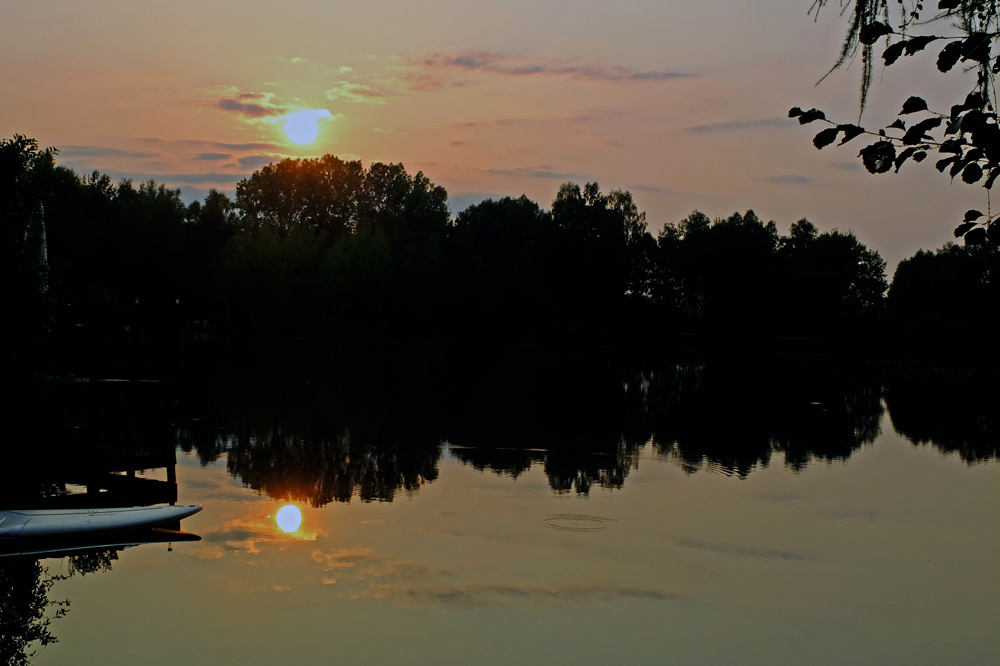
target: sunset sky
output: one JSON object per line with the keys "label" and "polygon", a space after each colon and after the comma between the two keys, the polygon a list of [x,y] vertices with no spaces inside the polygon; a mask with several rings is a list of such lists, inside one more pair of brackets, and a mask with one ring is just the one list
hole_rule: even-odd
{"label": "sunset sky", "polygon": [[[329,153],[356,160],[401,162],[447,188],[454,211],[488,196],[527,194],[547,208],[562,181],[597,181],[606,189],[629,188],[647,214],[651,232],[698,209],[714,217],[751,208],[783,230],[804,216],[823,229],[851,229],[888,259],[890,275],[898,259],[945,243],[966,209],[986,207],[985,189],[950,183],[927,163],[905,165],[899,175],[870,176],[855,157],[864,139],[818,151],[810,143],[819,126],[802,127],[785,117],[790,106],[819,107],[838,120],[856,122],[859,63],[813,87],[835,59],[845,24],[832,6],[815,23],[807,13],[810,0],[597,1],[373,0],[360,3],[289,1],[6,0],[0,47],[0,135],[26,134],[60,150],[60,162],[83,172],[98,169],[116,177],[151,178],[182,189],[186,199],[201,198],[212,187],[232,192],[237,181],[271,160]],[[935,50],[876,72],[877,88],[864,120],[871,128],[889,124],[908,94],[923,94],[933,107],[946,108],[973,83],[935,72]]]}

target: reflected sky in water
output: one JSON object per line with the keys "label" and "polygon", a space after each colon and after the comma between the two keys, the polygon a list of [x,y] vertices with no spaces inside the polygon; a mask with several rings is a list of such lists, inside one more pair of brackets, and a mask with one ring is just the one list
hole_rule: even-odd
{"label": "reflected sky in water", "polygon": [[[529,455],[513,475],[476,465],[470,449],[444,446],[436,462],[436,477],[396,493],[392,502],[338,501],[322,504],[274,499],[243,485],[225,451],[203,466],[196,452],[178,453],[178,501],[205,506],[182,527],[205,537],[200,543],[143,546],[122,551],[112,571],[57,581],[49,597],[72,599],[72,612],[51,625],[60,642],[39,651],[35,664],[512,664],[943,664],[996,664],[1000,657],[1000,567],[1000,464],[994,459],[969,465],[956,454],[910,444],[883,421],[881,436],[846,459],[813,460],[807,467],[772,462],[745,475],[713,473],[712,464],[693,472],[675,447],[640,444],[630,453],[627,484],[592,484],[587,493],[554,492],[550,461]],[[301,526],[288,534],[277,525],[277,511],[289,503],[301,511]],[[66,570],[66,561],[46,560],[51,571]]]}

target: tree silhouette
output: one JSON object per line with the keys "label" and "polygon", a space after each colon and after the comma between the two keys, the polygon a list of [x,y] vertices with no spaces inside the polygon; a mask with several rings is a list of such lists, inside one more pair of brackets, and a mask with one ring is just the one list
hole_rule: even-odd
{"label": "tree silhouette", "polygon": [[775,222],[764,223],[751,211],[712,221],[697,210],[678,224],[667,224],[657,238],[657,263],[651,282],[654,302],[675,316],[713,330],[824,334],[872,317],[881,311],[886,287],[882,257],[859,242],[853,233],[833,232],[821,234],[805,219],[793,224],[787,237],[778,236]]}
{"label": "tree silhouette", "polygon": [[24,378],[40,372],[41,350],[40,345],[49,322],[47,288],[48,270],[45,254],[45,232],[43,202],[51,182],[55,153],[53,149],[41,150],[37,141],[16,134],[12,139],[0,139],[0,282],[3,286],[4,321],[0,328],[0,342],[8,351],[0,362],[0,376]]}
{"label": "tree silhouette", "polygon": [[[330,155],[315,159],[286,159],[261,169],[240,183],[235,201],[214,190],[203,201],[184,206],[178,191],[153,182],[115,181],[97,172],[83,176],[52,164],[51,156],[23,137],[4,144],[8,154],[24,157],[10,173],[38,173],[17,183],[33,192],[34,209],[9,236],[5,247],[25,261],[6,264],[26,280],[18,292],[35,304],[40,322],[48,310],[43,274],[53,300],[75,306],[133,308],[211,323],[213,334],[240,337],[298,335],[426,339],[630,341],[641,327],[729,336],[809,333],[820,336],[841,332],[881,311],[885,263],[848,232],[821,233],[803,220],[785,238],[751,211],[712,221],[697,211],[680,223],[666,225],[655,240],[647,231],[645,217],[628,191],[603,192],[597,183],[561,185],[548,213],[527,197],[483,201],[449,219],[446,192],[421,173],[410,176],[401,164],[348,162]],[[38,259],[43,205],[50,271],[46,274]]]}
{"label": "tree silhouette", "polygon": [[1000,302],[1000,247],[994,244],[960,246],[950,243],[935,252],[921,251],[899,263],[888,292],[887,307],[894,322],[909,336],[918,333],[924,337],[934,337],[944,343],[943,347],[973,359],[982,359],[991,355],[991,345],[979,343],[993,339],[1000,328],[1000,312],[995,305]]}

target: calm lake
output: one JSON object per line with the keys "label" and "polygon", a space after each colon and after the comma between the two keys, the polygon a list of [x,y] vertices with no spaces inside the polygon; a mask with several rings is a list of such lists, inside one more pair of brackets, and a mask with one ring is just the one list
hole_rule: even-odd
{"label": "calm lake", "polygon": [[[192,382],[167,401],[167,420],[141,419],[143,401],[131,413],[138,441],[167,443],[177,464],[136,472],[136,480],[176,481],[177,502],[204,506],[180,526],[202,541],[142,545],[106,554],[97,567],[69,558],[40,560],[49,600],[71,602],[47,628],[58,641],[37,649],[34,664],[779,664],[996,664],[1000,659],[1000,466],[988,397],[945,375],[921,379],[824,364],[659,363],[647,365],[568,360],[543,367],[530,360],[453,363],[446,371],[424,364],[400,376],[369,371],[344,378],[320,371],[292,378],[236,372]],[[35,572],[22,558],[0,558],[8,577]],[[302,523],[278,524],[278,510],[296,507]],[[117,419],[111,398],[101,411],[105,425]],[[55,494],[86,493],[69,482]],[[7,598],[6,632],[17,601]]]}

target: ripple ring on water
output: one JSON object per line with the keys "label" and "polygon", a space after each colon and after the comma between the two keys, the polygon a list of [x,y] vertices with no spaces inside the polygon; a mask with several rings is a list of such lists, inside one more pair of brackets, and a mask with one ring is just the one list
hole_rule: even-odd
{"label": "ripple ring on water", "polygon": [[544,526],[564,531],[587,532],[593,532],[605,529],[607,522],[614,522],[614,519],[595,516],[576,514],[554,514],[542,521]]}

